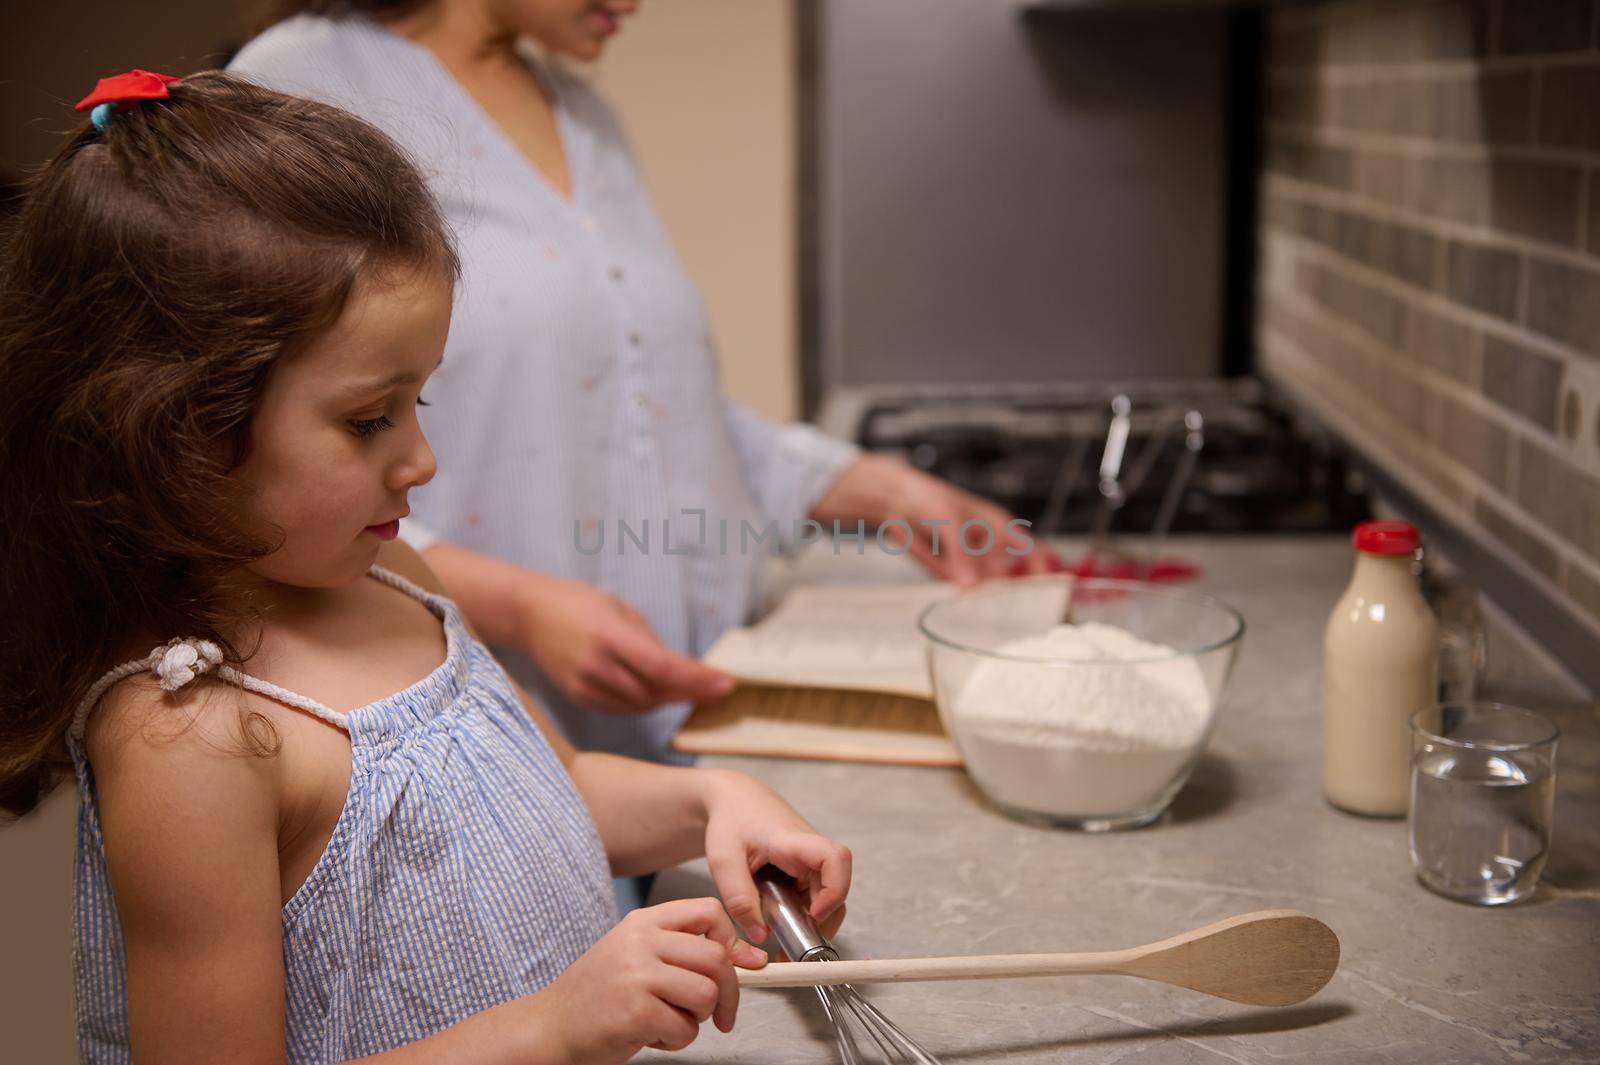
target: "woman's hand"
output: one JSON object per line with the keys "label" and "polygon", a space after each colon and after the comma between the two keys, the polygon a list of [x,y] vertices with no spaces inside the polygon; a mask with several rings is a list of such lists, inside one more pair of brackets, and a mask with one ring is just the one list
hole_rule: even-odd
{"label": "woman's hand", "polygon": [[527,653],[566,698],[588,709],[617,714],[642,713],[660,705],[683,700],[696,701],[724,696],[735,686],[732,678],[664,646],[641,613],[616,597],[587,584],[535,571],[440,541],[427,548],[424,558],[477,632],[490,643],[515,647]]}
{"label": "woman's hand", "polygon": [[525,571],[520,646],[532,657],[541,670],[570,700],[587,708],[613,714],[637,714],[671,702],[712,699],[728,694],[735,685],[731,677],[664,646],[640,612],[622,600],[583,582]]}
{"label": "woman's hand", "polygon": [[733,1028],[740,993],[734,967],[759,968],[767,959],[762,950],[741,941],[718,900],[704,898],[675,901],[632,911],[553,982],[529,1000],[541,1015],[530,1020],[561,1047],[557,1060],[594,1065],[625,1061],[644,1047],[678,1051],[694,1041],[703,1022],[709,1017],[723,1033]]}
{"label": "woman's hand", "polygon": [[[875,527],[894,520],[883,532],[883,542],[897,551],[906,548],[906,525],[910,531],[909,553],[934,575],[963,585],[996,576],[1051,572],[1052,551],[1037,544],[1005,509],[901,462],[883,456],[866,454],[847,467],[818,501],[811,516],[821,523],[864,521]],[[963,543],[963,524],[972,523],[966,530]]]}
{"label": "woman's hand", "polygon": [[765,942],[770,932],[763,920],[753,873],[764,865],[773,864],[792,876],[808,901],[808,911],[824,936],[831,936],[842,922],[851,879],[852,857],[848,848],[821,835],[772,790],[740,772],[704,771],[717,774],[708,789],[705,853],[714,881],[729,913],[753,943]]}

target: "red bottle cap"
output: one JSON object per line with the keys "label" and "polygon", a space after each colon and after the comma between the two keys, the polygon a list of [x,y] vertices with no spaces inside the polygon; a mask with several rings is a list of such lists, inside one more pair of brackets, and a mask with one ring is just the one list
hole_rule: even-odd
{"label": "red bottle cap", "polygon": [[1402,556],[1414,554],[1421,543],[1417,529],[1411,523],[1400,521],[1368,521],[1356,525],[1352,539],[1355,547],[1360,552],[1386,556]]}

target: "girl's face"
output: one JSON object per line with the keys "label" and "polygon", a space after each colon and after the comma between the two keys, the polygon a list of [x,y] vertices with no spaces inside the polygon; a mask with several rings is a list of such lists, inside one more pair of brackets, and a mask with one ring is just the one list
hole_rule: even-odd
{"label": "girl's face", "polygon": [[609,38],[619,30],[622,19],[637,11],[638,0],[491,0],[501,23],[518,34],[532,37],[551,51],[585,61],[593,61],[601,55]]}
{"label": "girl's face", "polygon": [[436,274],[405,271],[359,279],[338,322],[311,347],[273,368],[251,427],[251,452],[241,467],[251,530],[282,546],[247,567],[254,576],[285,585],[309,588],[339,587],[360,578],[375,561],[380,544],[397,536],[397,520],[408,513],[407,492],[433,478],[436,463],[418,424],[416,410],[423,384],[440,362],[450,320],[452,289]]}

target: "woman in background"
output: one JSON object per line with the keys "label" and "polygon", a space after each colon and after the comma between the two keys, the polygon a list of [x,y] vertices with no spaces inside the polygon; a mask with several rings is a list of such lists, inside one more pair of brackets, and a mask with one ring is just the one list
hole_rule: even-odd
{"label": "woman in background", "polygon": [[[433,382],[423,423],[441,458],[441,474],[417,499],[405,533],[517,678],[534,690],[577,746],[663,761],[692,701],[726,693],[732,681],[695,661],[725,628],[745,621],[758,601],[763,548],[754,537],[775,524],[779,548],[793,548],[797,523],[905,520],[917,537],[909,550],[939,576],[965,581],[1006,571],[1030,540],[1011,536],[1005,511],[891,459],[866,455],[805,425],[774,425],[722,395],[705,311],[662,228],[612,111],[584,82],[523,46],[530,39],[550,55],[595,60],[637,0],[294,0],[280,7],[281,20],[244,48],[229,68],[271,87],[347,107],[394,135],[420,162],[458,235],[463,265],[462,294],[443,365]],[[955,528],[977,518],[998,533],[993,549],[979,557],[951,549]],[[622,540],[619,522],[651,528],[647,548]]]}

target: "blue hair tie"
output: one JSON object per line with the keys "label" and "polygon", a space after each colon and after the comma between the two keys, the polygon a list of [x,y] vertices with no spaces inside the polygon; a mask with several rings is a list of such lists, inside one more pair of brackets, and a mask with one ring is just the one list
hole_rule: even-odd
{"label": "blue hair tie", "polygon": [[90,113],[90,120],[97,131],[104,131],[110,121],[115,109],[115,104],[105,101],[94,106]]}

